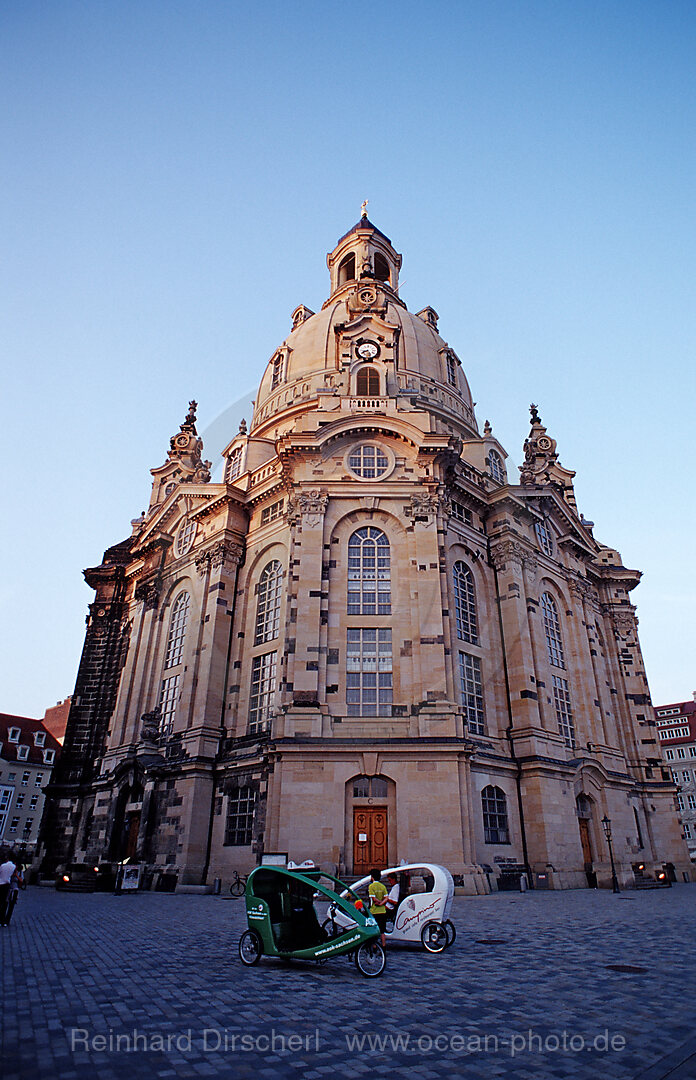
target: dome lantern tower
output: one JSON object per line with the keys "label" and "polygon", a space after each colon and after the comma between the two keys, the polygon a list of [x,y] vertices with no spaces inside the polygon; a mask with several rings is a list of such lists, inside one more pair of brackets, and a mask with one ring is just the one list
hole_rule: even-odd
{"label": "dome lantern tower", "polygon": [[343,289],[354,288],[361,282],[378,282],[398,295],[398,276],[402,258],[393,248],[390,240],[371,223],[367,216],[367,202],[362,204],[362,215],[358,223],[340,239],[332,252],[327,255],[327,264],[331,277],[331,300]]}

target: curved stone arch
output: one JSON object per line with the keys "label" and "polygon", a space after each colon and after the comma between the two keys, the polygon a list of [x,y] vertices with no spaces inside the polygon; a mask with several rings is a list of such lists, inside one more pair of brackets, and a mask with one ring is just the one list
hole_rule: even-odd
{"label": "curved stone arch", "polygon": [[192,578],[189,574],[182,574],[167,586],[159,606],[158,618],[160,622],[164,622],[166,616],[170,611],[182,586],[185,584],[187,589],[191,595],[192,603],[196,598],[196,591],[195,584]]}
{"label": "curved stone arch", "polygon": [[418,450],[422,442],[423,433],[411,425],[391,417],[378,419],[373,416],[345,416],[325,426],[317,437],[316,444],[323,455],[332,444],[342,438],[374,438],[392,439],[404,442]]}
{"label": "curved stone arch", "polygon": [[537,584],[538,598],[539,604],[541,601],[541,597],[544,592],[549,592],[552,596],[558,608],[559,616],[565,616],[567,611],[572,609],[572,603],[569,589],[566,582],[550,577],[547,573],[539,578]]}

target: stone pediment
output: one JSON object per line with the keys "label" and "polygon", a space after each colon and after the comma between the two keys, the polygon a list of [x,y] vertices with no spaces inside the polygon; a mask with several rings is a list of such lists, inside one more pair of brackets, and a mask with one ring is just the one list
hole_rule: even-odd
{"label": "stone pediment", "polygon": [[221,499],[227,497],[226,485],[220,484],[201,483],[180,485],[167,498],[163,504],[152,512],[138,536],[133,551],[138,552],[158,541],[164,541],[171,544],[176,527],[186,513],[196,517],[208,511],[212,504],[218,505]]}

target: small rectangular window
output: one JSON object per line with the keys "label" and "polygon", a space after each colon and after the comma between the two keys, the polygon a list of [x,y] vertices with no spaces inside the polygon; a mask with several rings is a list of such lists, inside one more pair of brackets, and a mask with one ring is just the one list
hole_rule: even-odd
{"label": "small rectangular window", "polygon": [[27,760],[29,752],[29,747],[25,745],[19,745],[17,749],[17,759],[21,761]]}
{"label": "small rectangular window", "polygon": [[9,742],[16,743],[19,741],[20,733],[20,729],[17,727],[11,727],[8,732],[8,738]]}
{"label": "small rectangular window", "polygon": [[34,742],[35,746],[39,747],[43,747],[45,745],[46,733],[44,732],[34,732]]}
{"label": "small rectangular window", "polygon": [[43,758],[44,764],[53,764],[55,756],[55,753],[53,749],[45,749],[43,752]]}
{"label": "small rectangular window", "polygon": [[22,778],[21,782],[22,786],[27,786],[30,776],[30,772],[27,771],[22,774]]}
{"label": "small rectangular window", "polygon": [[261,524],[263,525],[271,522],[277,519],[282,512],[284,500],[280,500],[262,509],[261,520]]}
{"label": "small rectangular window", "polygon": [[228,797],[227,814],[224,845],[229,846],[248,846],[252,843],[253,823],[256,797],[256,793],[251,786],[246,785],[232,790]]}

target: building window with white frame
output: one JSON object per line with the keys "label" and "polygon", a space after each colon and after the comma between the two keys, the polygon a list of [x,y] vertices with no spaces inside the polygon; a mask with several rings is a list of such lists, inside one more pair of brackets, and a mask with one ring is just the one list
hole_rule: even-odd
{"label": "building window with white frame", "polygon": [[347,633],[346,676],[346,703],[348,716],[392,716],[393,686],[392,636],[391,628],[348,628]]}
{"label": "building window with white frame", "polygon": [[481,663],[479,658],[460,651],[459,660],[460,694],[469,733],[480,734],[485,734],[485,722],[484,703],[482,687]]}
{"label": "building window with white frame", "polygon": [[564,654],[560,626],[560,621],[556,604],[553,598],[548,592],[544,592],[541,597],[542,616],[549,663],[554,667],[565,668]]}
{"label": "building window with white frame", "polygon": [[510,844],[506,795],[498,786],[489,785],[481,792],[485,843],[490,844]]}
{"label": "building window with white frame", "polygon": [[678,795],[675,797],[676,807],[679,811],[683,811],[685,809],[684,798],[682,795]]}
{"label": "building window with white frame", "polygon": [[8,741],[12,743],[17,743],[19,740],[21,732],[21,729],[17,727],[10,727],[8,731]]}
{"label": "building window with white frame", "polygon": [[576,737],[568,681],[553,674],[552,679],[554,702],[559,731],[563,737],[566,746],[572,750],[576,747]]}
{"label": "building window with white frame", "polygon": [[268,730],[276,689],[277,652],[273,651],[253,658],[248,731],[249,734],[258,734]]}
{"label": "building window with white frame", "polygon": [[696,796],[692,794],[687,794],[687,800],[688,808],[691,810],[696,810]]}
{"label": "building window with white frame", "polygon": [[277,560],[273,560],[264,567],[259,579],[257,597],[255,636],[254,642],[256,645],[266,643],[278,637],[279,631],[283,576],[283,569],[281,563]]}
{"label": "building window with white frame", "polygon": [[10,787],[2,787],[0,790],[0,838],[2,838],[5,828],[9,811],[14,793],[14,788]]}
{"label": "building window with white frame", "polygon": [[674,760],[674,750],[670,749],[666,749],[665,752],[665,758],[670,761]]}
{"label": "building window with white frame", "polygon": [[457,637],[474,645],[478,644],[478,630],[475,589],[472,570],[459,560],[453,566],[453,579],[455,606],[455,616]]}
{"label": "building window with white frame", "polygon": [[347,614],[352,615],[391,615],[391,588],[390,545],[387,536],[380,530],[372,526],[366,526],[359,529],[350,536],[348,547],[348,575]]}
{"label": "building window with white frame", "polygon": [[17,749],[17,760],[24,761],[28,759],[29,747],[25,745],[19,745]]}
{"label": "building window with white frame", "polygon": [[684,838],[688,840],[692,839],[691,825],[688,823],[683,823],[683,834]]}

